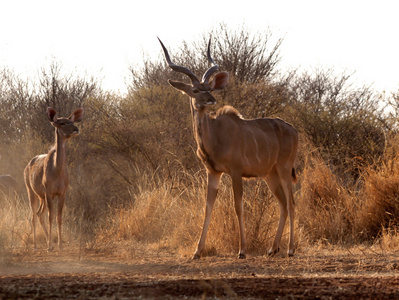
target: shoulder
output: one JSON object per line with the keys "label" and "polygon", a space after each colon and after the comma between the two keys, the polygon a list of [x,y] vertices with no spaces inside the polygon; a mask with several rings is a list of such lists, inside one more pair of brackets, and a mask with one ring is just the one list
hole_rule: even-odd
{"label": "shoulder", "polygon": [[41,154],[39,155],[38,155],[31,159],[30,163],[28,164],[32,165],[38,162],[39,161],[45,160],[44,159],[46,156],[46,154]]}
{"label": "shoulder", "polygon": [[231,106],[227,105],[217,110],[216,114],[216,118],[223,115],[227,115],[237,117],[241,119],[242,119],[242,117],[238,110]]}

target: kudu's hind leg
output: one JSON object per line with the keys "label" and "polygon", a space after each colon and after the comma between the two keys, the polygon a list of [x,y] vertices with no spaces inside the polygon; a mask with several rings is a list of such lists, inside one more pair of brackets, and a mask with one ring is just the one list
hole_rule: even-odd
{"label": "kudu's hind leg", "polygon": [[[288,215],[289,219],[290,232],[289,235],[289,246],[287,252],[288,256],[293,256],[295,250],[294,235],[294,225],[295,211],[293,195],[292,188],[292,180],[291,169],[277,169],[278,176],[276,176],[274,182],[279,182],[279,186],[277,190],[276,196],[279,200],[281,214],[280,219],[278,231],[276,235],[275,242],[271,250],[275,250],[275,243],[279,244],[281,239],[281,234],[282,236],[285,221]],[[284,220],[281,219],[284,218]]]}
{"label": "kudu's hind leg", "polygon": [[39,200],[35,193],[28,187],[27,189],[30,202],[31,209],[32,215],[32,222],[33,240],[34,250],[37,250],[37,240],[36,231],[38,215]]}
{"label": "kudu's hind leg", "polygon": [[289,239],[289,244],[288,253],[287,251],[288,256],[293,256],[295,251],[294,235],[294,231],[295,209],[295,204],[293,196],[292,185],[292,181],[291,174],[287,174],[282,181],[282,183],[284,190],[285,196],[288,201],[287,202],[287,206],[290,230]]}
{"label": "kudu's hind leg", "polygon": [[288,215],[287,203],[284,190],[279,177],[275,169],[274,169],[272,173],[265,179],[273,195],[277,198],[280,208],[280,217],[277,231],[275,236],[274,241],[272,246],[268,252],[269,255],[275,255],[279,250],[280,243],[284,228],[285,223]]}
{"label": "kudu's hind leg", "polygon": [[48,237],[49,239],[48,231],[45,225],[45,216],[47,209],[47,207],[45,203],[45,199],[40,199],[40,205],[37,211],[37,215],[39,219],[40,223],[46,238],[47,244],[48,242]]}
{"label": "kudu's hind leg", "polygon": [[205,246],[205,241],[211,218],[213,208],[215,200],[217,195],[221,174],[208,173],[207,195],[204,222],[200,239],[199,240],[197,249],[194,254],[193,259],[199,259],[203,250]]}

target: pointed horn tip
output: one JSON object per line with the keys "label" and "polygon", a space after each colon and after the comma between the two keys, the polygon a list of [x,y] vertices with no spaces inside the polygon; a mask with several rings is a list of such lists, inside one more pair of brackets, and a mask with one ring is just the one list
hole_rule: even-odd
{"label": "pointed horn tip", "polygon": [[212,57],[210,52],[211,38],[210,38],[208,43],[207,54],[208,61],[213,65],[211,66],[217,66],[217,65],[214,61]]}
{"label": "pointed horn tip", "polygon": [[162,48],[167,56],[169,55],[167,50],[165,46],[159,37],[157,37],[160,43]]}
{"label": "pointed horn tip", "polygon": [[162,47],[162,48],[166,48],[165,47],[163,43],[159,37],[157,35],[157,38],[159,41]]}
{"label": "pointed horn tip", "polygon": [[157,37],[160,43],[162,48],[167,62],[169,66],[173,68],[174,64],[171,60],[169,55],[168,51],[161,40],[159,39],[161,38]]}

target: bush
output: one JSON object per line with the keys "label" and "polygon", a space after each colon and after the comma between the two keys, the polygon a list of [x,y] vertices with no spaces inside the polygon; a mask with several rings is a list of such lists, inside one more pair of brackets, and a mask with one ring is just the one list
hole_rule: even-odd
{"label": "bush", "polygon": [[349,186],[342,183],[338,176],[336,176],[332,170],[333,166],[327,164],[322,158],[319,153],[310,151],[305,154],[304,168],[300,176],[300,187],[297,198],[297,213],[299,226],[302,227],[310,241],[315,242],[320,240],[332,243],[342,243],[352,241],[356,235],[353,229],[354,221],[359,206],[353,193],[354,186]]}
{"label": "bush", "polygon": [[362,208],[359,212],[357,221],[356,228],[363,240],[377,237],[386,229],[398,227],[399,223],[398,217],[399,213],[399,160],[398,143],[399,135],[396,134],[389,137],[387,146],[383,156],[373,164],[364,169],[364,187],[362,193]]}
{"label": "bush", "polygon": [[324,71],[316,70],[315,74],[309,74],[305,73],[300,76],[294,78],[291,85],[293,105],[293,111],[291,117],[292,121],[305,135],[320,152],[324,160],[337,168],[340,176],[350,183],[357,180],[363,165],[370,164],[384,152],[386,127],[383,121],[383,111],[379,107],[379,98],[368,87],[358,88],[351,87],[349,80],[350,76],[345,75],[335,76],[331,70]]}

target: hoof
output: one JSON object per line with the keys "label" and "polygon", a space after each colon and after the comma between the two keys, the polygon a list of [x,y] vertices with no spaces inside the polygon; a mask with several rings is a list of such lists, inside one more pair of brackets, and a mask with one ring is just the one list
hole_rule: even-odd
{"label": "hoof", "polygon": [[293,257],[294,256],[294,252],[296,251],[293,250],[289,250],[287,254],[289,258],[290,257]]}
{"label": "hoof", "polygon": [[195,253],[192,259],[195,260],[199,260],[200,259],[200,255],[196,254]]}
{"label": "hoof", "polygon": [[239,253],[238,258],[239,259],[246,259],[246,254]]}
{"label": "hoof", "polygon": [[278,248],[274,250],[272,249],[271,248],[268,252],[268,256],[273,256],[277,253],[278,253],[280,249]]}

